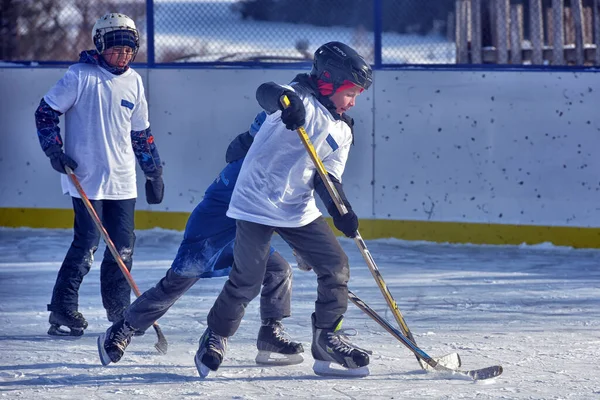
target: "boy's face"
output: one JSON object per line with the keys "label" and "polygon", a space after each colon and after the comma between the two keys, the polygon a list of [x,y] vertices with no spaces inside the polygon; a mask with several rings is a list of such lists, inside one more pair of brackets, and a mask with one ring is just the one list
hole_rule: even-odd
{"label": "boy's face", "polygon": [[129,64],[133,57],[134,51],[131,47],[127,46],[114,46],[107,49],[102,52],[102,55],[108,64],[113,67],[124,68]]}
{"label": "boy's face", "polygon": [[336,112],[341,115],[341,114],[346,112],[355,105],[355,100],[358,95],[364,90],[357,86],[355,86],[350,88],[338,91],[330,96],[331,101],[333,102],[336,108]]}

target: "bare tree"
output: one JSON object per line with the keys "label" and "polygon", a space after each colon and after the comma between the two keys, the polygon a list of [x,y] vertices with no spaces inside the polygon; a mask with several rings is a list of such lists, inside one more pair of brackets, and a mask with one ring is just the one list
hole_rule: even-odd
{"label": "bare tree", "polygon": [[[145,0],[116,1],[110,0],[0,0],[0,59],[8,61],[76,61],[80,51],[94,48],[91,36],[91,30],[96,19],[109,12],[121,12],[131,17],[135,21],[139,28],[145,26]],[[140,29],[140,36],[145,29]]]}

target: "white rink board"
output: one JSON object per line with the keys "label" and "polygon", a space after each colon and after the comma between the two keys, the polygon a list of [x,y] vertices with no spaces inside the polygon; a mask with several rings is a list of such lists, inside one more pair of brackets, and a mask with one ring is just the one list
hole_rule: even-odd
{"label": "white rink board", "polygon": [[375,217],[380,219],[499,223],[594,227],[600,226],[600,120],[598,109],[600,102],[600,73],[480,71],[467,72],[445,71],[391,71],[377,74],[375,104],[376,137],[375,166]]}
{"label": "white rink board", "polygon": [[[376,71],[373,88],[361,96],[351,114],[356,120],[354,145],[343,181],[350,200],[361,218],[599,227],[600,183],[598,154],[600,147],[600,119],[597,112],[600,96],[600,74],[590,72],[443,71],[406,70],[402,71]],[[264,81],[289,82],[299,70],[248,69],[137,69],[144,79],[149,100],[151,125],[165,166],[166,197],[162,205],[148,206],[143,198],[143,178],[140,173],[138,210],[190,212],[200,200],[204,190],[223,166],[226,146],[235,135],[247,129],[259,108],[254,97],[256,87]],[[70,200],[61,194],[58,174],[53,171],[37,140],[33,115],[41,97],[64,73],[64,68],[0,68],[0,135],[0,208],[71,208]]]}
{"label": "white rink board", "polygon": [[[0,68],[0,136],[1,140],[0,149],[0,207],[67,208],[71,206],[69,198],[60,195],[60,177],[50,166],[49,160],[42,151],[37,137],[34,113],[41,99],[50,87],[64,75],[65,69]],[[60,123],[61,133],[64,128],[64,122],[62,117]]]}

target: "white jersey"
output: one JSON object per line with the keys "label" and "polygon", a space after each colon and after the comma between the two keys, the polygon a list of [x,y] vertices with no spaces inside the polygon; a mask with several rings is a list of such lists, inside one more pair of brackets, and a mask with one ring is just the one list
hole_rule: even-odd
{"label": "white jersey", "polygon": [[[233,192],[227,215],[232,218],[277,227],[301,227],[310,223],[322,215],[315,202],[313,179],[317,172],[313,163],[296,132],[287,129],[281,120],[281,112],[277,111],[266,118],[246,156]],[[306,121],[305,128],[313,144],[327,171],[341,181],[352,140],[351,128],[343,120],[335,120],[329,111],[312,95],[298,87],[297,93],[302,98],[306,113]]]}
{"label": "white jersey", "polygon": [[[98,66],[91,64],[77,63],[70,67],[63,78],[43,97],[47,104],[55,110],[65,114],[64,152],[79,164],[75,172],[88,198],[98,200],[117,200],[137,198],[135,162],[131,139],[131,130],[139,131],[149,128],[148,111],[143,85],[140,75],[130,68],[121,75],[115,75]],[[61,177],[63,193],[76,197],[80,197],[76,189],[64,173]]]}

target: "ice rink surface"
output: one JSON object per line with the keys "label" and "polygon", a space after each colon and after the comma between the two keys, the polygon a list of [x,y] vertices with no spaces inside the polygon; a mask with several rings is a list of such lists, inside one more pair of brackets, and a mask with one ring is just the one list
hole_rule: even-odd
{"label": "ice rink surface", "polygon": [[[373,351],[370,377],[359,379],[317,377],[312,370],[310,317],[316,295],[316,275],[298,270],[288,246],[276,236],[273,244],[294,266],[293,316],[283,321],[292,338],[302,341],[306,350],[304,363],[286,367],[267,367],[255,365],[255,342],[260,323],[257,301],[251,302],[238,332],[231,339],[223,366],[205,380],[199,380],[193,361],[199,337],[205,329],[207,313],[224,282],[224,278],[200,280],[159,322],[170,346],[167,356],[158,355],[153,346],[156,338],[153,329],[134,339],[120,363],[102,368],[97,353],[96,338],[109,326],[100,299],[99,266],[105,245],[98,250],[94,266],[84,281],[80,294],[80,309],[90,324],[83,337],[72,339],[48,337],[48,304],[57,272],[71,240],[72,230],[20,229],[0,228],[0,398],[21,399],[257,399],[261,398],[382,399],[600,399],[600,375],[596,362],[600,356],[600,251],[560,248],[550,245],[528,246],[492,246],[446,245],[385,240],[366,242],[382,275],[421,348],[432,357],[458,351],[466,370],[501,364],[505,373],[489,381],[472,382],[437,373],[423,373],[411,352],[350,303],[343,327],[359,330],[352,342]],[[153,230],[138,231],[132,275],[142,292],[155,284],[164,274],[176,252],[183,232]],[[395,321],[353,240],[341,239],[351,262],[350,289],[390,322]]]}

